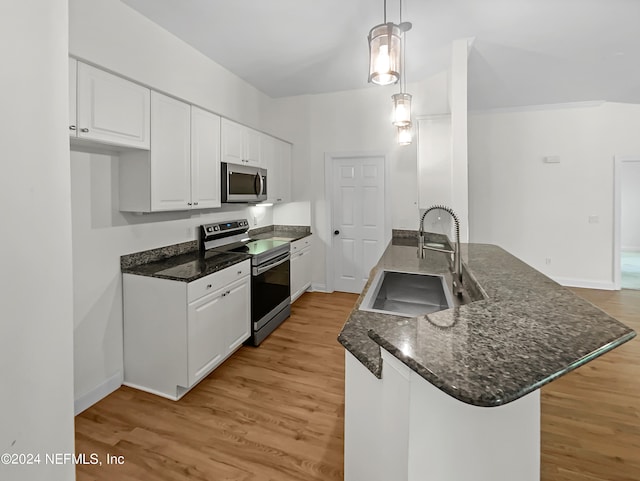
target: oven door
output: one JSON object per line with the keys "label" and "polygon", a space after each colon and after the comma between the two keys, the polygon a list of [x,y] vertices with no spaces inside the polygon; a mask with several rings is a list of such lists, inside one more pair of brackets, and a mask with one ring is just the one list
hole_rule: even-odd
{"label": "oven door", "polygon": [[259,330],[266,324],[281,310],[285,307],[290,304],[290,254],[287,253],[270,261],[266,264],[261,266],[254,266],[252,273],[252,289],[251,296],[252,302],[251,307],[253,328],[254,332]]}
{"label": "oven door", "polygon": [[239,202],[259,202],[266,199],[267,195],[266,186],[267,177],[265,169],[254,167],[222,163],[222,201],[228,203]]}

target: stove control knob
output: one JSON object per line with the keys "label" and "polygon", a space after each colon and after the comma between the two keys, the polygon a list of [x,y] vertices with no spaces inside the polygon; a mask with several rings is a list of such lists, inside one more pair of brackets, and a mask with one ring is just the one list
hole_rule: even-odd
{"label": "stove control knob", "polygon": [[212,227],[208,227],[207,226],[206,231],[210,233],[211,232],[213,231]]}
{"label": "stove control knob", "polygon": [[214,226],[213,230],[214,229],[216,231],[220,230],[219,229],[219,226]]}

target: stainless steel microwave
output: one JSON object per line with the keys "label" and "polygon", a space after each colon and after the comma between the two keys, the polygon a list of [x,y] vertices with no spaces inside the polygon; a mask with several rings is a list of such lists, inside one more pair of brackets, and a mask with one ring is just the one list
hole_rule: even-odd
{"label": "stainless steel microwave", "polygon": [[221,163],[221,182],[222,202],[227,203],[256,203],[261,202],[267,199],[267,170],[262,168],[244,165],[238,165],[227,163]]}

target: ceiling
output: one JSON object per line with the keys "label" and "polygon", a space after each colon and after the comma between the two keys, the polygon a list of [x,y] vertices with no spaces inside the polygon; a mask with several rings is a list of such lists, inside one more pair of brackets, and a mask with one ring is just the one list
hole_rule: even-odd
{"label": "ceiling", "polygon": [[[406,74],[408,82],[419,81],[449,68],[452,41],[461,38],[475,38],[469,57],[469,106],[473,109],[598,100],[640,103],[640,0],[403,0],[403,19],[413,23],[413,29],[407,33]],[[383,20],[383,0],[121,0],[271,97],[322,93],[367,87],[368,59],[367,36],[369,29]],[[398,23],[399,0],[387,0],[388,19]]]}

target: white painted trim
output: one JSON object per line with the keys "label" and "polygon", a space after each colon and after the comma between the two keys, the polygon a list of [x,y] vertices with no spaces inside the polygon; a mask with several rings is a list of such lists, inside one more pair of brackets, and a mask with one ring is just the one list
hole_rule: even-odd
{"label": "white painted trim", "polygon": [[332,210],[334,161],[339,159],[348,158],[361,158],[382,157],[385,175],[384,184],[385,203],[383,224],[384,222],[385,242],[388,243],[391,239],[391,213],[390,178],[390,165],[388,153],[378,151],[370,152],[359,151],[357,152],[325,152],[325,193],[326,207],[325,218],[329,236],[325,253],[325,284],[323,292],[334,292],[333,251],[334,247],[333,238],[333,214]]}
{"label": "white painted trim", "polygon": [[[170,400],[175,401],[179,400],[189,389],[183,389],[182,395],[176,396],[172,396],[160,391],[143,386],[134,383],[128,382],[123,382],[123,385],[139,390],[153,394]],[[205,376],[200,379],[204,379]],[[210,374],[211,370],[207,375]]]}
{"label": "white painted trim", "polygon": [[312,283],[310,288],[310,292],[318,292],[329,293],[334,291],[328,291],[327,288],[326,284],[322,283]]}
{"label": "white painted trim", "polygon": [[118,389],[123,385],[123,374],[121,370],[99,385],[95,388],[74,400],[74,415],[77,415]]}
{"label": "white painted trim", "polygon": [[476,110],[469,110],[469,115],[477,114],[500,113],[522,112],[535,111],[559,110],[566,109],[591,108],[602,106],[607,101],[603,100],[596,100],[594,101],[571,102],[548,104],[529,105],[521,106],[507,107]]}
{"label": "white painted trim", "polygon": [[623,162],[640,162],[640,155],[616,155],[614,158],[614,200],[613,198],[614,210],[613,241],[613,264],[612,269],[614,290],[621,290],[621,199],[622,195],[621,188],[621,179]]}
{"label": "white painted trim", "polygon": [[552,277],[553,280],[563,286],[568,287],[573,287],[593,289],[604,290],[617,290],[614,283],[610,281],[594,281],[590,280],[569,278],[557,277]]}

